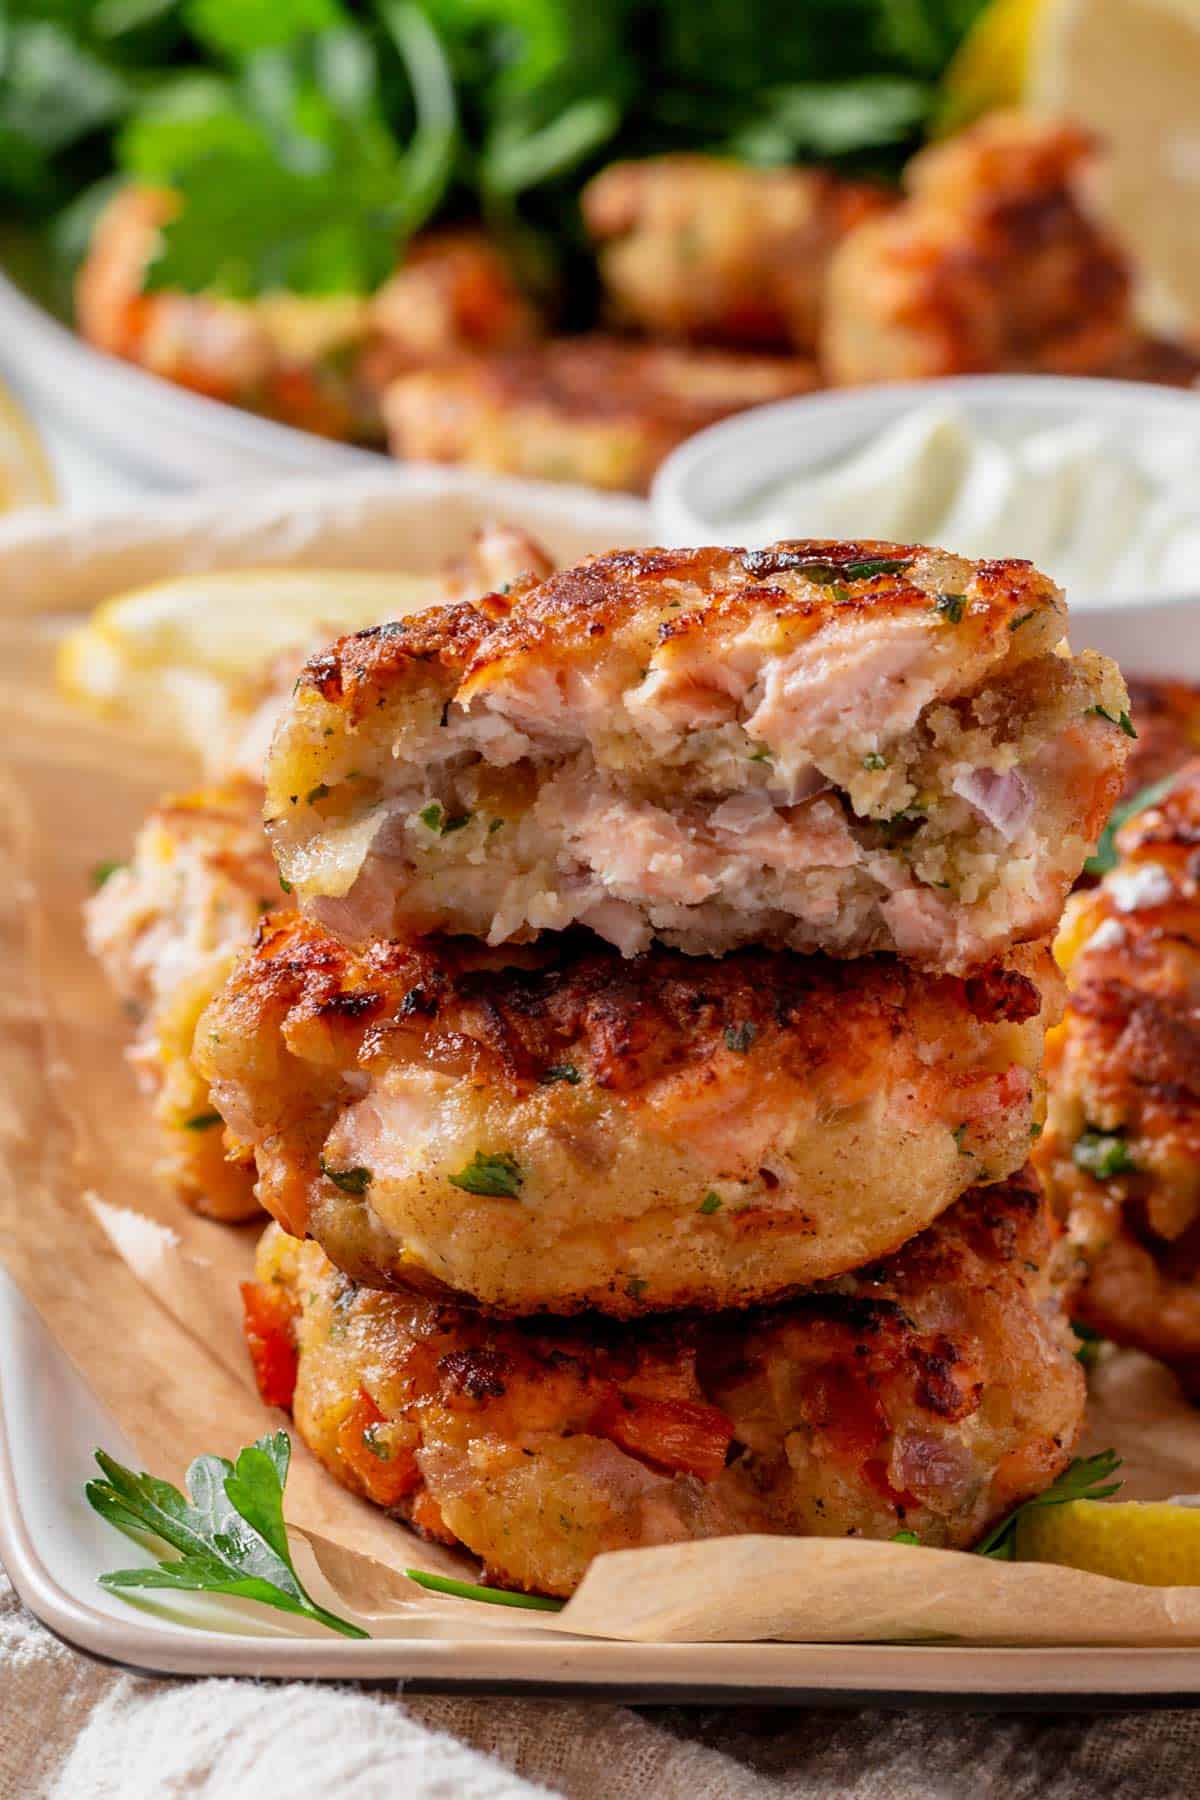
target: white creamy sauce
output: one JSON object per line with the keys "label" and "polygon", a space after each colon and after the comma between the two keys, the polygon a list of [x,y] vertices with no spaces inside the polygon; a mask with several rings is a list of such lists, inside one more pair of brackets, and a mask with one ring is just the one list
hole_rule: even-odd
{"label": "white creamy sauce", "polygon": [[1195,428],[1157,433],[1153,442],[1131,441],[1110,423],[1082,421],[1016,433],[985,432],[956,409],[937,405],[913,412],[834,464],[787,477],[760,491],[728,522],[742,541],[757,545],[788,537],[865,538],[936,544],[969,558],[1026,557],[1076,596],[1135,595],[1146,597],[1200,589],[1200,404]]}

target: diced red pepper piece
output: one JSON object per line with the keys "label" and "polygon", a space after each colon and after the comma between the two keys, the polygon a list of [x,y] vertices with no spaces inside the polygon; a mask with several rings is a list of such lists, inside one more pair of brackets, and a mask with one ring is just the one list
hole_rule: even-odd
{"label": "diced red pepper piece", "polygon": [[269,1283],[242,1282],[241,1289],[244,1310],[243,1329],[260,1394],[265,1404],[291,1410],[296,1383],[298,1358],[295,1337],[296,1304],[284,1290]]}
{"label": "diced red pepper piece", "polygon": [[385,1415],[366,1389],[359,1388],[353,1406],[338,1428],[337,1447],[343,1460],[353,1472],[368,1498],[383,1507],[393,1507],[419,1485],[421,1479],[413,1449],[407,1446],[390,1446],[377,1439],[374,1428],[385,1422]]}
{"label": "diced red pepper piece", "polygon": [[614,1392],[603,1402],[593,1422],[593,1430],[640,1459],[670,1471],[691,1473],[708,1482],[722,1473],[733,1434],[732,1422],[719,1408],[703,1403],[677,1399],[653,1399]]}

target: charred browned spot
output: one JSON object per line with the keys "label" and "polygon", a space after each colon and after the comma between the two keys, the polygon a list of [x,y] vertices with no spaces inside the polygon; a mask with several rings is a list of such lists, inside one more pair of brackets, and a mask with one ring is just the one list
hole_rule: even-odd
{"label": "charred browned spot", "polygon": [[320,1016],[354,1020],[362,1018],[378,1010],[383,1003],[383,995],[372,992],[343,992],[324,997],[317,1004],[316,1011]]}
{"label": "charred browned spot", "polygon": [[973,1016],[984,1022],[1021,1022],[1037,1016],[1041,1008],[1041,997],[1035,983],[1020,972],[997,965],[993,965],[966,981],[965,989],[968,1006]]}
{"label": "charred browned spot", "polygon": [[512,1373],[512,1359],[502,1351],[486,1346],[473,1346],[450,1352],[439,1360],[438,1368],[441,1379],[441,1396],[444,1402],[451,1405],[456,1397],[464,1397],[476,1401],[503,1396]]}
{"label": "charred browned spot", "polygon": [[915,1394],[918,1404],[930,1412],[951,1421],[958,1421],[978,1409],[982,1385],[962,1369],[960,1352],[952,1340],[943,1335],[930,1342],[914,1343],[910,1352],[917,1372]]}

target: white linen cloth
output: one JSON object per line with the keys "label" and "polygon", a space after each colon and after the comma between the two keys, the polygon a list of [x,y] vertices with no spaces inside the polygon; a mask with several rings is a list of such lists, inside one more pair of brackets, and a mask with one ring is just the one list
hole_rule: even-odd
{"label": "white linen cloth", "polygon": [[605,1704],[408,1697],[390,1688],[222,1679],[168,1680],[132,1675],[77,1653],[45,1631],[22,1607],[0,1571],[0,1800],[281,1800],[531,1800],[551,1793],[572,1800],[931,1800],[1156,1800],[1193,1793],[1200,1749],[1200,1713],[1022,1717],[754,1708],[633,1709]]}

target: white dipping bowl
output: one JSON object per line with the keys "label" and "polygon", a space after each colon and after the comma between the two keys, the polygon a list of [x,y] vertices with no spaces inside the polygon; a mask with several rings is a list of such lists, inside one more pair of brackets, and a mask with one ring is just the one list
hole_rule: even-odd
{"label": "white dipping bowl", "polygon": [[[768,490],[787,481],[828,476],[838,462],[861,451],[904,416],[940,405],[959,413],[982,434],[1005,438],[1080,423],[1107,425],[1133,446],[1146,445],[1166,436],[1195,435],[1197,446],[1197,507],[1200,512],[1200,393],[1142,383],[1035,375],[1029,376],[970,376],[941,380],[832,390],[755,409],[699,433],[676,450],[661,466],[649,496],[656,539],[667,546],[731,543],[760,547],[764,536],[737,524],[764,506]],[[1067,594],[1073,609],[1164,601],[1176,596],[1163,593],[1076,592]],[[772,536],[827,536],[805,519],[801,496],[788,530]],[[885,535],[865,516],[860,529],[845,535],[867,538]],[[1200,561],[1195,580],[1184,597],[1200,597]],[[1008,554],[1023,555],[1017,542]]]}

